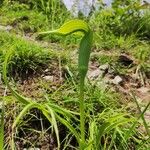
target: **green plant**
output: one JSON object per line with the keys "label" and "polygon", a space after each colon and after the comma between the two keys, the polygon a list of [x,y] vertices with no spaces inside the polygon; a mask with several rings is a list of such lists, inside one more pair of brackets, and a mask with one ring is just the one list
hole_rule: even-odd
{"label": "green plant", "polygon": [[40,33],[43,34],[49,34],[56,33],[54,34],[66,35],[64,36],[71,34],[75,32],[80,32],[84,33],[84,37],[82,39],[80,44],[79,55],[78,64],[80,79],[80,94],[79,98],[80,102],[80,127],[81,137],[80,148],[81,150],[85,148],[85,122],[84,97],[84,82],[86,74],[88,70],[88,66],[91,49],[92,41],[92,37],[93,37],[91,29],[90,29],[86,23],[80,20],[73,20],[68,22],[58,29],[57,30]]}

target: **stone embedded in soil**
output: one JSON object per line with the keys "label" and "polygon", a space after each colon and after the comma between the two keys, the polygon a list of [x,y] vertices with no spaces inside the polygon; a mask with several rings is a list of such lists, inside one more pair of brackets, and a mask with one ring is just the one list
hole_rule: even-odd
{"label": "stone embedded in soil", "polygon": [[103,71],[107,71],[109,68],[109,64],[105,64],[103,65],[102,65],[98,68]]}
{"label": "stone embedded in soil", "polygon": [[11,29],[14,27],[7,25],[9,26],[4,26],[0,25],[0,30],[7,31],[13,30]]}
{"label": "stone embedded in soil", "polygon": [[105,64],[100,66],[94,70],[90,70],[88,73],[88,78],[92,80],[93,79],[94,79],[105,76],[105,75],[107,72],[109,68],[109,64]]}
{"label": "stone embedded in soil", "polygon": [[102,73],[99,68],[95,69],[97,70],[89,71],[88,76],[89,79],[94,79],[99,77],[99,75],[100,77]]}
{"label": "stone embedded in soil", "polygon": [[44,76],[43,79],[47,80],[45,81],[49,81],[53,82],[54,80],[54,76]]}
{"label": "stone embedded in soil", "polygon": [[48,69],[44,70],[44,73],[51,72],[49,71],[51,70]]}
{"label": "stone embedded in soil", "polygon": [[108,74],[112,74],[111,75],[115,74],[115,70],[110,68],[108,70]]}
{"label": "stone embedded in soil", "polygon": [[119,76],[117,75],[113,80],[113,84],[118,85],[122,83],[123,81],[123,79]]}

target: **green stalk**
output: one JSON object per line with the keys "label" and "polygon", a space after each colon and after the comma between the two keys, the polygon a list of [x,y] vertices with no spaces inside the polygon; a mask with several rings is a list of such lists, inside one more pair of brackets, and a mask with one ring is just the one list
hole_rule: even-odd
{"label": "green stalk", "polygon": [[76,20],[72,20],[62,25],[59,29],[51,31],[43,32],[40,34],[48,34],[53,33],[64,36],[70,35],[70,34],[78,32],[82,33],[83,36],[81,41],[80,44],[79,50],[78,65],[78,69],[80,77],[80,85],[79,89],[80,89],[79,99],[80,107],[79,105],[80,113],[80,142],[79,144],[80,150],[84,150],[85,148],[85,118],[84,93],[84,81],[88,70],[88,66],[91,50],[92,45],[93,33],[90,29],[87,23],[81,20],[75,19]]}
{"label": "green stalk", "polygon": [[82,77],[80,80],[80,95],[79,96],[80,104],[79,108],[80,106],[80,127],[81,137],[80,150],[83,150],[84,149],[85,141],[85,115],[84,100],[84,80]]}

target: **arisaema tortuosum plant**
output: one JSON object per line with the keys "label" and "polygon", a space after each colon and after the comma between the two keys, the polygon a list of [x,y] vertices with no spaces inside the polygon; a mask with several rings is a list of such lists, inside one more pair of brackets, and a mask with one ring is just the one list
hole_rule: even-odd
{"label": "arisaema tortuosum plant", "polygon": [[81,20],[75,19],[76,20],[72,20],[62,25],[59,29],[51,31],[43,32],[39,34],[56,34],[60,35],[65,36],[69,35],[73,33],[81,32],[83,35],[82,39],[80,43],[79,52],[78,63],[78,67],[80,78],[80,94],[79,98],[80,106],[80,133],[81,131],[80,141],[79,146],[80,144],[80,149],[84,149],[86,147],[85,140],[85,117],[84,100],[84,81],[88,70],[88,66],[91,50],[93,35],[93,34],[90,28],[87,23]]}

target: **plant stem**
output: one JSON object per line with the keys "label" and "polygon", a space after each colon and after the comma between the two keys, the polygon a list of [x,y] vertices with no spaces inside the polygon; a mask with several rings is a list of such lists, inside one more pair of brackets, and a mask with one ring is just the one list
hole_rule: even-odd
{"label": "plant stem", "polygon": [[80,104],[80,127],[81,137],[80,150],[83,150],[84,149],[85,141],[85,119],[84,104],[84,78],[81,77],[80,82],[80,98],[79,96]]}

